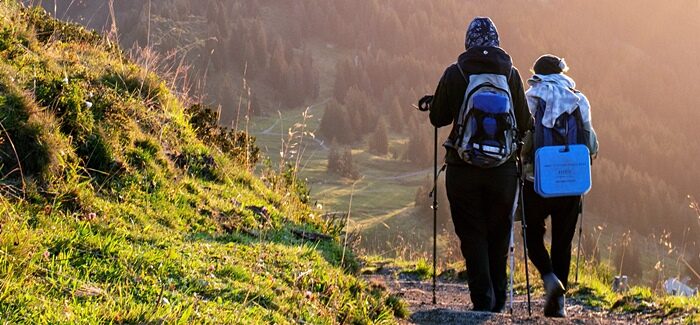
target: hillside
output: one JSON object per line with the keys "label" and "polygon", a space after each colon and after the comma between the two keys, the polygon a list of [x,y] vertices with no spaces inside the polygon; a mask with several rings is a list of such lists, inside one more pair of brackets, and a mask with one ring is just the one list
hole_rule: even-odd
{"label": "hillside", "polygon": [[307,194],[293,171],[268,168],[256,173],[250,171],[258,158],[254,139],[242,132],[219,128],[212,113],[170,91],[171,84],[126,54],[114,42],[80,26],[57,21],[40,9],[23,9],[16,1],[0,1],[0,216],[0,320],[9,323],[386,323],[405,313],[401,303],[381,288],[373,287],[354,275],[359,263],[351,252],[341,245],[342,227],[307,205]]}
{"label": "hillside", "polygon": [[[0,321],[11,323],[251,323],[442,323],[438,317],[449,316],[452,323],[557,323],[548,319],[524,317],[524,274],[516,273],[517,316],[475,314],[468,311],[467,289],[453,277],[464,266],[454,252],[454,237],[441,236],[441,305],[426,305],[430,266],[423,260],[405,262],[369,256],[356,257],[352,249],[359,239],[365,252],[412,257],[423,255],[427,216],[420,202],[425,195],[426,160],[404,156],[429,144],[419,131],[422,114],[403,110],[439,70],[449,55],[430,53],[411,42],[389,42],[396,33],[372,33],[400,28],[411,34],[409,26],[427,26],[424,14],[410,14],[410,24],[402,23],[403,12],[384,0],[358,5],[345,1],[329,2],[207,1],[200,7],[187,0],[152,0],[133,7],[117,1],[111,9],[99,1],[57,1],[54,13],[70,9],[86,25],[106,27],[107,37],[53,19],[41,9],[23,9],[15,1],[0,1],[0,248]],[[666,276],[688,274],[680,262],[693,255],[692,230],[688,230],[680,248],[670,233],[645,233],[647,226],[636,228],[640,238],[659,236],[637,248],[624,221],[631,205],[620,192],[619,207],[595,204],[584,244],[586,259],[581,284],[570,288],[572,323],[699,322],[697,298],[660,297],[644,286],[619,294],[608,289],[618,264],[625,274],[630,260],[658,266],[635,276],[658,282]],[[363,140],[343,144],[335,133],[312,136],[310,131],[320,129],[327,112],[353,115],[346,132],[383,133],[361,121],[386,121],[388,152],[383,154]],[[188,90],[201,67],[215,80],[230,82],[202,85],[227,95],[220,115]],[[656,181],[655,171],[641,176],[634,165],[618,176],[618,165],[627,157],[603,160],[603,181],[637,184]],[[337,150],[350,151],[361,178],[357,179],[327,172],[328,159]],[[362,21],[346,21],[348,28],[320,28],[330,21],[342,21],[337,12],[361,11],[376,24],[358,28]],[[662,207],[675,206],[684,199],[663,185],[652,194],[668,199]],[[669,212],[669,228],[681,214],[693,225],[698,215],[682,207]],[[100,20],[99,15],[112,9],[124,34],[109,29],[110,19]],[[417,0],[430,18],[457,3],[448,1],[442,9]],[[192,63],[192,71],[172,62],[169,50],[189,52],[175,61]],[[319,78],[303,85],[294,81],[318,68]],[[146,38],[150,46],[123,51],[114,38],[126,47]],[[259,109],[268,113],[249,122],[242,116]],[[264,41],[234,47],[257,33]],[[534,285],[535,305],[541,304],[541,287]],[[349,36],[387,46],[379,50]],[[229,61],[210,54],[236,52]],[[507,9],[496,5],[481,10],[496,10],[506,17]],[[348,208],[352,214],[324,214]],[[303,27],[292,28],[303,15]],[[390,72],[377,64],[387,60]],[[387,90],[368,85],[389,84]],[[388,76],[401,76],[390,82],[382,79]],[[349,233],[348,223],[361,233]],[[400,55],[414,53],[419,60]],[[271,93],[284,88],[277,99]],[[203,101],[216,104],[221,97]]]}

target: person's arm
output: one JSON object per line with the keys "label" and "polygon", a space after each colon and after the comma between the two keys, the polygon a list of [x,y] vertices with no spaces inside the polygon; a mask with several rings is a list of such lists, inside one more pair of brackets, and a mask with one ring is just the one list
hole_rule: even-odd
{"label": "person's arm", "polygon": [[514,67],[512,69],[512,73],[509,80],[509,85],[513,102],[515,115],[518,129],[519,136],[522,138],[525,134],[525,132],[531,130],[533,126],[533,119],[528,106],[521,77],[518,70]]}
{"label": "person's arm", "polygon": [[438,85],[434,95],[429,115],[431,123],[436,127],[441,127],[449,125],[452,123],[454,116],[451,107],[451,99],[449,95],[448,73],[449,67],[443,75]]}
{"label": "person's arm", "polygon": [[597,135],[590,122],[585,122],[583,128],[584,126],[584,131],[586,135],[586,145],[589,149],[592,159],[595,159],[597,156],[599,148],[599,144],[597,139]]}
{"label": "person's arm", "polygon": [[581,112],[582,114],[584,135],[586,143],[585,143],[589,150],[592,160],[596,158],[599,150],[599,145],[596,133],[592,125],[592,116],[589,99],[582,93],[576,89],[576,94],[580,97],[583,102],[583,107],[588,108]]}

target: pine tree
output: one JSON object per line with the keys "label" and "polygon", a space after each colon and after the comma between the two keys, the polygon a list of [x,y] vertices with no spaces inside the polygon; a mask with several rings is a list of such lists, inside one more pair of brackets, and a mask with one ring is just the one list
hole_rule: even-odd
{"label": "pine tree", "polygon": [[[281,39],[277,39],[275,43],[269,65],[270,65],[269,70],[268,79],[271,84],[276,88],[280,90],[285,88],[286,86],[285,80],[289,72],[289,64],[286,57],[285,52],[285,47]],[[285,95],[280,95],[281,98]]]}
{"label": "pine tree", "polygon": [[252,26],[252,30],[248,33],[249,39],[253,40],[255,48],[254,50],[258,56],[253,58],[247,58],[250,64],[256,63],[255,64],[260,67],[264,67],[268,58],[270,57],[270,52],[268,48],[268,35],[266,30],[261,20],[257,18]]}
{"label": "pine tree", "polygon": [[353,179],[358,179],[360,176],[359,172],[354,164],[353,160],[352,151],[351,149],[346,147],[342,157],[343,166],[342,175],[348,178]]}
{"label": "pine tree", "polygon": [[324,110],[323,115],[320,122],[319,127],[317,132],[320,137],[328,142],[332,142],[336,136],[335,132],[336,128],[336,124],[340,117],[339,104],[335,100],[331,100],[326,106]]}
{"label": "pine tree", "polygon": [[412,128],[412,130],[416,130],[409,136],[409,143],[405,154],[405,158],[417,166],[426,166],[430,164],[432,160],[432,153],[431,146],[427,132],[422,132],[420,128]]}
{"label": "pine tree", "polygon": [[352,120],[354,117],[349,109],[345,106],[339,106],[339,112],[340,112],[338,121],[336,123],[336,138],[339,143],[344,144],[351,144],[355,142],[357,137],[357,133],[354,129]]}
{"label": "pine tree", "polygon": [[338,103],[334,100],[330,101],[326,107],[318,129],[319,136],[329,143],[335,141],[342,144],[350,144],[353,140],[354,136],[349,122],[348,121],[347,111]]}
{"label": "pine tree", "polygon": [[345,148],[342,153],[339,153],[336,147],[334,145],[330,151],[328,159],[327,170],[330,173],[338,174],[340,176],[352,179],[358,179],[360,174],[354,165],[352,156],[352,152],[350,148]]}
{"label": "pine tree", "polygon": [[390,129],[394,132],[403,132],[403,126],[402,107],[398,97],[394,96],[393,100],[387,106],[387,111],[389,118],[389,123]]}
{"label": "pine tree", "polygon": [[329,153],[328,157],[327,170],[328,173],[338,173],[339,169],[339,163],[340,157],[336,146],[332,146]]}
{"label": "pine tree", "polygon": [[303,71],[301,66],[297,60],[294,60],[289,66],[288,73],[284,77],[287,79],[283,100],[285,104],[288,108],[292,108],[301,105],[308,96],[304,93],[304,88]]}
{"label": "pine tree", "polygon": [[349,88],[350,88],[351,80],[350,82],[351,65],[349,61],[345,60],[346,61],[341,61],[336,64],[336,69],[334,87],[334,97],[338,102],[343,103],[345,102],[345,97]]}
{"label": "pine tree", "polygon": [[378,118],[378,114],[375,107],[371,103],[369,99],[367,93],[354,86],[347,92],[345,103],[344,105],[352,117],[351,121],[354,134],[366,134],[372,131],[376,126],[376,122]]}
{"label": "pine tree", "polygon": [[383,120],[380,120],[377,125],[373,134],[369,137],[368,142],[369,152],[375,155],[384,156],[388,154],[389,145],[389,141],[385,124]]}

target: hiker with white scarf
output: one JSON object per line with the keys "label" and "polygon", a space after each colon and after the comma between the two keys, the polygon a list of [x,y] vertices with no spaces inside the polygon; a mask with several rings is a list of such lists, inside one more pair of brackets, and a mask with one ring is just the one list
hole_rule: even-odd
{"label": "hiker with white scarf", "polygon": [[[580,110],[584,129],[588,135],[586,144],[589,148],[592,154],[597,152],[597,142],[594,131],[591,125],[591,119],[590,104],[586,96],[576,89],[576,83],[572,78],[563,73],[569,70],[563,58],[556,66],[563,72],[550,74],[536,74],[530,78],[527,82],[531,88],[526,92],[526,96],[531,114],[535,115],[539,102],[542,101],[545,105],[545,112],[542,121],[543,125],[550,128],[554,126],[555,120],[564,112],[571,114],[578,108]],[[550,70],[543,70],[546,72]]]}
{"label": "hiker with white scarf", "polygon": [[[546,294],[545,298],[544,315],[550,317],[566,317],[565,296],[570,268],[572,243],[575,232],[581,200],[581,196],[569,197],[544,198],[537,194],[534,188],[532,173],[533,151],[533,136],[528,136],[522,153],[527,179],[524,188],[524,198],[525,216],[528,227],[527,245],[530,259],[541,274]],[[586,96],[575,88],[576,84],[573,79],[565,74],[569,70],[565,60],[550,54],[539,57],[533,68],[535,75],[528,80],[530,88],[526,93],[529,108],[532,115],[537,116],[538,111],[544,110],[541,119],[542,127],[553,128],[558,118],[565,113],[580,116],[583,134],[579,139],[586,144],[590,151],[592,159],[598,154],[598,144],[596,135],[591,123],[590,104]],[[545,219],[551,215],[552,238],[551,243],[551,255],[547,251],[544,240],[546,230]]]}

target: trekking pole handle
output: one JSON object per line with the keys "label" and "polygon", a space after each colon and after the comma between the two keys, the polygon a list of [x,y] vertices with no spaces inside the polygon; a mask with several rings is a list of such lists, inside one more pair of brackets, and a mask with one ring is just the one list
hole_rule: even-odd
{"label": "trekking pole handle", "polygon": [[422,97],[419,101],[417,106],[413,106],[420,111],[429,111],[432,105],[432,103],[434,96],[432,95],[427,95]]}

